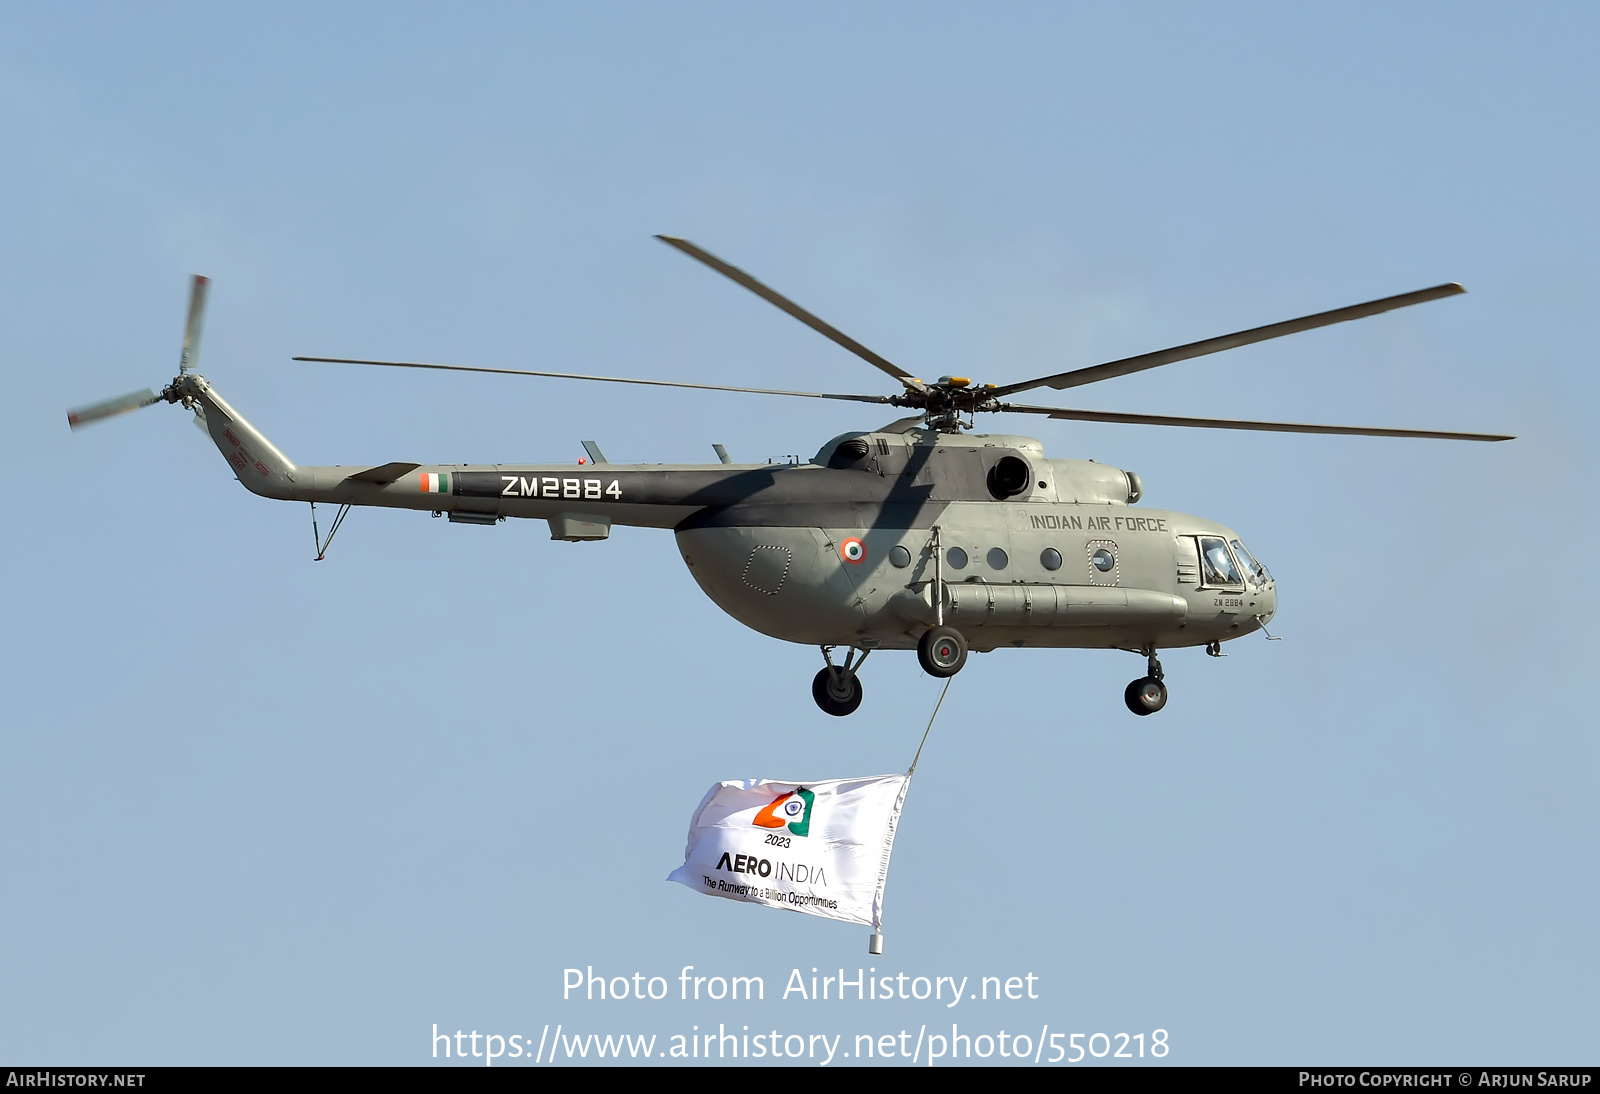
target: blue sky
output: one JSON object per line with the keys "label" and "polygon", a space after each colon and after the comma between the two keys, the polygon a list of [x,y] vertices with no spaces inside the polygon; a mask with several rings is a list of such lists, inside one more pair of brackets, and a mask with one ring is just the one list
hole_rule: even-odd
{"label": "blue sky", "polygon": [[[1169,1032],[1174,1063],[1593,1063],[1598,759],[1589,709],[1597,276],[1595,11],[1586,5],[1220,6],[1005,5],[579,6],[273,5],[270,10],[82,4],[0,10],[0,344],[11,394],[0,407],[0,446],[13,488],[6,551],[0,872],[0,1057],[44,1063],[423,1063],[432,1027],[537,1035],[541,1026],[666,1034],[733,1023],[851,1036],[950,1021],[924,1004],[581,1004],[559,998],[564,967],[675,977],[683,965],[782,984],[793,967],[1040,977],[1041,998],[955,1015],[973,1028]],[[904,769],[938,690],[906,654],[873,657],[859,714],[835,721],[810,703],[817,653],[747,632],[699,593],[665,533],[621,529],[606,544],[551,544],[542,524],[461,527],[407,513],[354,513],[325,562],[312,564],[306,512],[247,495],[179,411],[162,407],[70,435],[64,408],[169,380],[177,360],[188,275],[215,279],[200,369],[297,463],[574,461],[591,438],[616,462],[781,458],[885,417],[853,405],[295,364],[291,355],[372,356],[831,391],[886,391],[874,371],[650,236],[693,238],[916,373],[1011,381],[1455,279],[1469,295],[1096,385],[1070,406],[1517,433],[1496,447],[1032,422],[1051,456],[1095,458],[1142,474],[1148,504],[1230,523],[1279,578],[1281,642],[1241,639],[1225,660],[1170,654],[1167,710],[1135,721],[1119,698],[1140,664],[1124,653],[1019,651],[974,657],[953,686],[912,788],[889,882],[887,954],[869,960],[864,929],[701,898],[665,881],[704,789],[719,778],[839,778]]]}

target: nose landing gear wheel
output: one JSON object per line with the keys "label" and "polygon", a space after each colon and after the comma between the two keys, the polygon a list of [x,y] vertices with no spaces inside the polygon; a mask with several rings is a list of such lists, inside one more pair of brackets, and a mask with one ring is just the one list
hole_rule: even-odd
{"label": "nose landing gear wheel", "polygon": [[833,716],[844,717],[854,712],[860,706],[863,696],[863,688],[858,676],[853,672],[844,669],[828,667],[820,670],[813,680],[812,691],[815,702],[822,711]]}
{"label": "nose landing gear wheel", "polygon": [[1125,690],[1125,702],[1129,710],[1136,715],[1145,716],[1155,713],[1163,708],[1167,700],[1168,693],[1165,684],[1155,677],[1147,676],[1131,682]]}
{"label": "nose landing gear wheel", "polygon": [[937,678],[948,678],[959,672],[964,665],[967,655],[967,645],[962,635],[954,627],[936,626],[923,634],[918,644],[918,656],[921,666],[928,674]]}

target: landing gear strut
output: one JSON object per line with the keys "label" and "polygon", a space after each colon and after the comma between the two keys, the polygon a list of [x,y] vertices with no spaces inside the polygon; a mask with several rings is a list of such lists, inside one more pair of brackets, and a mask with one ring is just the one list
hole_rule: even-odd
{"label": "landing gear strut", "polygon": [[827,664],[814,678],[812,686],[813,698],[822,711],[835,717],[843,717],[855,712],[863,699],[863,688],[856,672],[871,651],[861,651],[860,658],[855,658],[855,647],[848,649],[844,666],[835,666],[831,658],[832,646],[822,646],[822,652]]}
{"label": "landing gear strut", "polygon": [[918,643],[918,656],[921,666],[928,674],[938,678],[948,678],[959,672],[965,663],[968,651],[966,641],[959,631],[952,627],[940,625],[931,628],[923,634]]}
{"label": "landing gear strut", "polygon": [[1168,691],[1163,681],[1164,674],[1156,654],[1155,647],[1151,646],[1144,650],[1148,660],[1148,675],[1130,683],[1125,690],[1125,703],[1130,711],[1136,715],[1147,716],[1161,710],[1167,701]]}

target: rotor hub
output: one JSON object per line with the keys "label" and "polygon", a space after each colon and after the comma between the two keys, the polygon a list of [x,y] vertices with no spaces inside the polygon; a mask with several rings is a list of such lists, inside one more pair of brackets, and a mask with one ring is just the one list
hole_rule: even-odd
{"label": "rotor hub", "polygon": [[1002,405],[993,396],[994,385],[973,385],[967,378],[943,377],[935,383],[920,383],[914,388],[908,386],[906,393],[890,398],[893,405],[923,411],[928,428],[945,433],[958,433],[973,426],[972,418],[975,413],[996,410]]}

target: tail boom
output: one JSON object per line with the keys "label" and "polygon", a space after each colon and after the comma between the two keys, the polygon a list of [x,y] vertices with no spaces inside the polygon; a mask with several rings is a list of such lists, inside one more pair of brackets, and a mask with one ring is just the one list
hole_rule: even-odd
{"label": "tail boom", "polygon": [[752,474],[768,482],[772,470],[764,465],[684,467],[612,465],[574,466],[432,465],[398,462],[374,466],[297,466],[222,397],[204,378],[191,372],[180,377],[162,394],[166,399],[199,409],[206,431],[242,484],[257,495],[282,500],[403,508],[481,518],[520,517],[551,520],[552,526],[578,530],[568,538],[603,538],[603,528],[613,525],[671,528],[718,500],[733,479],[746,479],[732,494],[746,496]]}

